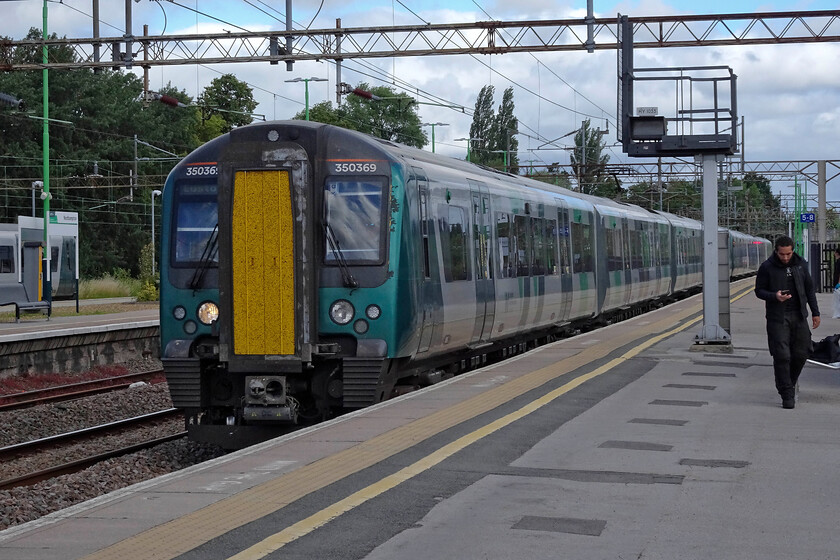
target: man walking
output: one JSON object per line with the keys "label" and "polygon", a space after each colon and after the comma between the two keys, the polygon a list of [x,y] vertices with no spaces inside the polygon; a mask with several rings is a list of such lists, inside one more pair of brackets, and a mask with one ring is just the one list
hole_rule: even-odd
{"label": "man walking", "polygon": [[770,352],[773,357],[776,388],[782,399],[782,408],[791,409],[795,407],[795,387],[802,369],[809,355],[811,343],[811,336],[807,321],[808,312],[806,305],[810,307],[813,329],[820,326],[820,314],[812,281],[806,260],[793,251],[793,240],[787,236],[781,236],[776,240],[774,253],[761,264],[756,277],[755,294],[766,302],[766,325]]}

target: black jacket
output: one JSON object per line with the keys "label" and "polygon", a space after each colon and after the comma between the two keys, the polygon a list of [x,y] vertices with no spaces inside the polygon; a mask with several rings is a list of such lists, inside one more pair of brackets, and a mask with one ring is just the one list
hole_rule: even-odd
{"label": "black jacket", "polygon": [[776,291],[787,289],[786,269],[790,267],[800,304],[802,319],[807,318],[808,312],[806,305],[810,307],[812,316],[820,316],[819,310],[814,289],[807,262],[795,252],[788,265],[782,264],[775,252],[769,258],[760,265],[756,278],[755,291],[757,297],[766,301],[766,319],[782,321],[784,313],[784,304],[776,299]]}

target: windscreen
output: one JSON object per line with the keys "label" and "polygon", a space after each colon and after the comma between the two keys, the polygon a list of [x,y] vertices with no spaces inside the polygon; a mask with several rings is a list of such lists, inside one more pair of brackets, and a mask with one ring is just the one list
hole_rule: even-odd
{"label": "windscreen", "polygon": [[366,178],[362,180],[328,180],[325,186],[325,202],[326,224],[337,242],[335,248],[328,242],[325,247],[325,263],[335,264],[342,258],[348,262],[363,264],[380,264],[384,261],[383,218],[384,182]]}
{"label": "windscreen", "polygon": [[176,194],[172,247],[172,266],[195,266],[200,262],[206,250],[210,255],[211,266],[216,266],[218,262],[218,251],[209,252],[211,245],[211,236],[218,223],[217,189],[215,181],[211,183],[180,183],[176,185]]}

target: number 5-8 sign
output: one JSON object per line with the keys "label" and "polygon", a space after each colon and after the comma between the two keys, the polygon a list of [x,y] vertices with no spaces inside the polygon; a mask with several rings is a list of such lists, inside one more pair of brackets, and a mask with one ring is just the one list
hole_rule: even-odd
{"label": "number 5-8 sign", "polygon": [[804,223],[815,222],[815,213],[804,213],[800,214],[800,222]]}

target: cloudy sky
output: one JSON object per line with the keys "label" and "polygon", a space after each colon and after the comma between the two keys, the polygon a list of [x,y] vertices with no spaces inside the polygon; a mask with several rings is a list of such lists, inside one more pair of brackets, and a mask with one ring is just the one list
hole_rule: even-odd
{"label": "cloudy sky", "polygon": [[[566,149],[546,150],[543,145],[578,128],[585,117],[603,130],[610,121],[607,144],[615,144],[616,94],[616,51],[574,52],[479,56],[408,58],[344,62],[341,80],[355,85],[360,82],[390,86],[413,95],[434,96],[444,103],[465,107],[467,111],[421,104],[420,117],[424,122],[447,123],[435,128],[436,152],[459,157],[465,156],[466,143],[455,139],[467,137],[477,93],[486,83],[495,86],[497,106],[505,88],[513,86],[516,115],[520,121],[520,161],[540,164],[569,161]],[[738,112],[745,120],[745,156],[747,161],[840,160],[840,71],[840,43],[635,50],[635,67],[729,65],[738,77]],[[333,29],[339,17],[344,27],[457,22],[584,18],[587,0],[520,0],[512,3],[493,0],[358,0],[353,2],[330,0],[293,0],[294,28]],[[293,71],[263,63],[151,69],[151,89],[171,83],[195,97],[219,74],[232,73],[252,87],[261,112],[269,119],[287,119],[304,107],[303,84],[285,82],[294,77],[320,77],[329,81],[310,83],[310,104],[335,99],[335,66],[330,62],[296,62]],[[252,31],[285,29],[285,2],[252,0],[136,0],[133,4],[134,34],[141,34],[143,24],[148,24],[151,34],[209,33],[240,28]],[[731,13],[840,9],[840,2],[824,0],[757,1],[753,0],[650,0],[632,1],[594,0],[596,17]],[[49,32],[69,37],[91,37],[91,0],[49,1]],[[0,0],[0,35],[21,39],[31,27],[42,27],[42,0]],[[125,31],[124,2],[103,0],[100,12],[102,36],[119,36]],[[635,105],[661,106],[660,114],[674,113],[675,93],[638,90]],[[840,201],[840,178],[829,182],[828,200]],[[611,162],[627,161],[619,146],[610,146]],[[774,181],[774,191],[788,193],[792,180]],[[554,143],[569,146],[571,136]]]}

